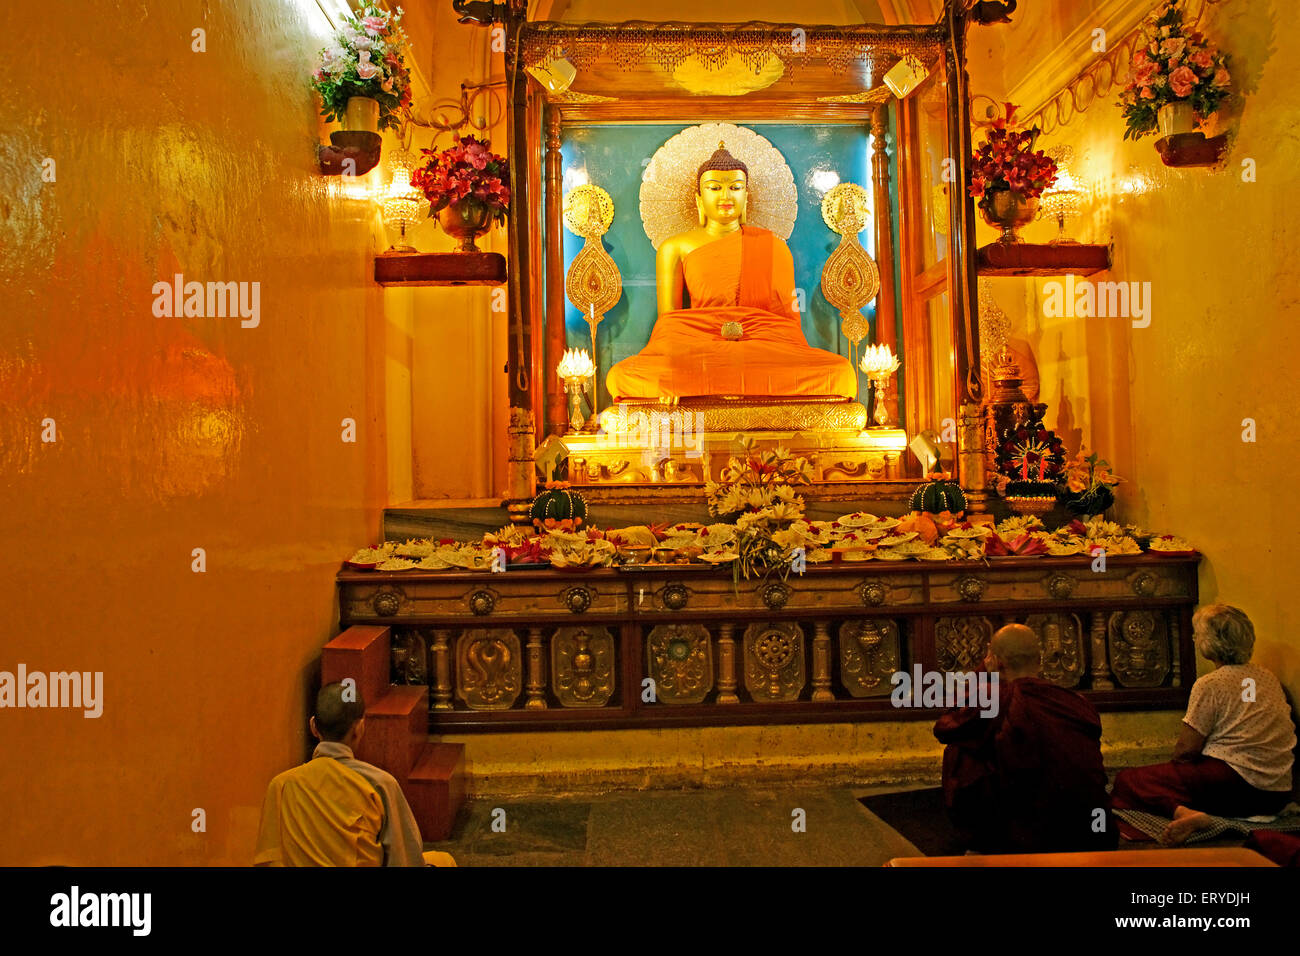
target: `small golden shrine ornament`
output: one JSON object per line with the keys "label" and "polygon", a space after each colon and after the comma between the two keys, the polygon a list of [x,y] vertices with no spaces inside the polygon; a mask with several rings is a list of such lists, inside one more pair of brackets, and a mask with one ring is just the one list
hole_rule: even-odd
{"label": "small golden shrine ornament", "polygon": [[[621,274],[615,262],[604,248],[601,237],[608,231],[614,216],[614,203],[606,190],[592,183],[574,188],[563,197],[563,213],[566,226],[575,234],[585,238],[584,245],[570,265],[565,281],[566,297],[581,313],[589,326],[592,362],[598,364],[597,331],[603,316],[620,300],[622,293]],[[592,389],[593,416],[597,410],[597,389]],[[598,383],[597,365],[593,364],[593,376]]]}
{"label": "small golden shrine ornament", "polygon": [[871,216],[871,207],[869,194],[863,186],[850,182],[844,182],[836,185],[826,192],[822,199],[821,210],[823,219],[828,227],[837,234],[841,234],[841,219],[845,205],[852,205],[856,213],[859,224],[859,231],[866,226]]}
{"label": "small golden shrine ornament", "polygon": [[611,226],[614,216],[614,203],[606,190],[594,184],[584,184],[576,187],[563,196],[563,215],[566,227],[576,235],[585,238],[603,236]]}
{"label": "small golden shrine ornament", "polygon": [[854,183],[841,183],[826,193],[822,203],[823,216],[834,231],[841,235],[841,242],[828,259],[822,271],[821,285],[824,296],[838,311],[842,319],[841,330],[852,346],[850,358],[856,368],[856,349],[869,330],[869,324],[860,311],[880,292],[879,269],[856,238],[866,223],[863,217],[867,201],[866,191]]}

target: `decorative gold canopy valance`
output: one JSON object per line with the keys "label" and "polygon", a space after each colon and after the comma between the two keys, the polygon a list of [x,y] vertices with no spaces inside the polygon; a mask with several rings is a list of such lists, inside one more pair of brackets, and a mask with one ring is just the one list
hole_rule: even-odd
{"label": "decorative gold canopy valance", "polygon": [[806,24],[645,22],[641,21],[574,23],[539,21],[524,25],[522,58],[526,67],[546,67],[555,59],[564,58],[581,70],[609,61],[626,70],[649,65],[670,73],[692,57],[709,69],[720,69],[735,57],[759,74],[775,56],[789,70],[816,61],[838,74],[865,67],[868,75],[878,78],[907,53],[915,54],[930,65],[942,52],[943,35],[939,26],[811,26]]}

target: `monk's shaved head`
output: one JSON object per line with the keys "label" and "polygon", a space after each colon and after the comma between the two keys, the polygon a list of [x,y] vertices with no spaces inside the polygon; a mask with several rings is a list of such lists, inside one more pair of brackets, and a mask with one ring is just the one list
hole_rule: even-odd
{"label": "monk's shaved head", "polygon": [[322,740],[337,742],[343,740],[356,722],[364,716],[365,704],[359,690],[354,687],[345,688],[341,682],[335,682],[322,687],[317,695],[314,714],[316,728]]}
{"label": "monk's shaved head", "polygon": [[1002,670],[1037,674],[1041,666],[1041,647],[1038,637],[1032,629],[1022,624],[1010,624],[1001,628],[993,635],[990,646],[990,653],[999,660]]}

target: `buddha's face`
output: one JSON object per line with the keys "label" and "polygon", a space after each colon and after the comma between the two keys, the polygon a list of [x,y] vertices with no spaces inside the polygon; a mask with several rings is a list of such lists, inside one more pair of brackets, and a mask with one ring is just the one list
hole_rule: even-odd
{"label": "buddha's face", "polygon": [[743,221],[747,205],[748,196],[746,176],[744,170],[732,170],[726,171],[708,170],[701,176],[697,201],[698,207],[706,222],[729,226]]}

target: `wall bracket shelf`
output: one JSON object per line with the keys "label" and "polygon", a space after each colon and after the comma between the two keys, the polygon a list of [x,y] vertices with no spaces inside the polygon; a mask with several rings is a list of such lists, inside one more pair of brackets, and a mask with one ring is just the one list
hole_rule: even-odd
{"label": "wall bracket shelf", "polygon": [[374,280],[383,286],[430,286],[503,285],[507,279],[506,257],[497,252],[465,252],[431,253],[418,252],[413,253],[387,253],[376,256],[374,266]]}
{"label": "wall bracket shelf", "polygon": [[1022,277],[1072,274],[1077,275],[1089,275],[1109,269],[1111,264],[1111,251],[1108,245],[1074,243],[1034,244],[1020,242],[1009,244],[993,243],[979,248],[976,253],[977,271],[980,276],[999,277]]}
{"label": "wall bracket shelf", "polygon": [[1155,146],[1166,166],[1178,168],[1187,167],[1212,167],[1220,162],[1226,152],[1227,135],[1223,134],[1208,138],[1201,132],[1190,132],[1172,135],[1156,140]]}

